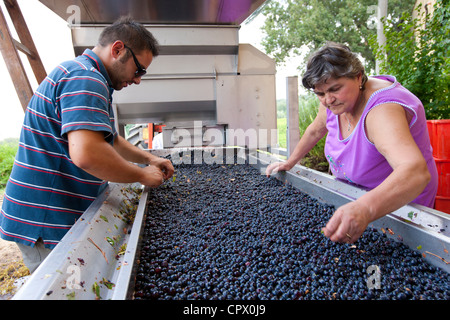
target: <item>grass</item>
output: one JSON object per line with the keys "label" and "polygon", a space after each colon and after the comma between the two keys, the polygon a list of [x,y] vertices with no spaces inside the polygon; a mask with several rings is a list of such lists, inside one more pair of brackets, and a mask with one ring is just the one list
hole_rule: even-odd
{"label": "grass", "polygon": [[286,143],[287,137],[286,133],[287,123],[287,119],[285,118],[281,118],[277,119],[278,139],[278,143],[280,148],[286,149],[287,147],[287,141]]}
{"label": "grass", "polygon": [[[9,296],[13,295],[16,289],[15,282],[16,280],[29,274],[28,268],[23,264],[23,260],[22,260],[0,265],[0,295]],[[0,142],[0,200],[2,197],[11,172],[18,146],[18,139],[7,139]]]}
{"label": "grass", "polygon": [[[15,282],[20,278],[29,275],[29,269],[24,264],[22,259],[19,261],[14,261],[0,265],[0,295],[8,297],[13,295],[16,290]],[[8,139],[0,142],[0,199],[2,198],[6,184],[11,172],[18,146],[18,139]]]}
{"label": "grass", "polygon": [[0,266],[0,295],[8,296],[9,295],[11,296],[15,294],[17,288],[16,287],[15,283],[17,280],[30,274],[28,269],[23,263],[23,259],[9,264]]}
{"label": "grass", "polygon": [[3,193],[10,175],[18,148],[18,139],[8,139],[0,142],[0,195],[4,194]]}

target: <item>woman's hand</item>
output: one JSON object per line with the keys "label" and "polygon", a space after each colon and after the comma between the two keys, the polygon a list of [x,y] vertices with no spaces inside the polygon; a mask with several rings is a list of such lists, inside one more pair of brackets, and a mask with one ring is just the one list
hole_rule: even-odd
{"label": "woman's hand", "polygon": [[270,164],[266,169],[266,175],[268,178],[271,174],[275,174],[280,171],[287,171],[291,169],[293,167],[286,162],[277,162]]}
{"label": "woman's hand", "polygon": [[369,210],[366,206],[362,205],[357,201],[353,201],[338,208],[326,225],[322,230],[325,236],[335,242],[354,243],[363,233],[366,229],[369,223],[371,222]]}

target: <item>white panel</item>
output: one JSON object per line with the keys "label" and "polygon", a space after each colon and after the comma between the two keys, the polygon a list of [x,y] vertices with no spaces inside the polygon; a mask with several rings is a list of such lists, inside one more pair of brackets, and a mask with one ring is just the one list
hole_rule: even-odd
{"label": "white panel", "polygon": [[[238,46],[239,39],[238,36],[239,28],[235,26],[206,26],[168,25],[148,25],[146,27],[155,37],[161,46],[207,46],[211,47],[216,46]],[[72,28],[72,33],[73,43],[75,47],[91,47],[95,46],[102,31],[107,25],[83,25],[83,27]]]}
{"label": "white panel", "polygon": [[235,56],[231,55],[191,55],[187,56],[179,55],[160,55],[154,59],[148,70],[148,74],[143,78],[158,75],[183,75],[187,74],[198,75],[213,75],[216,73],[237,73],[237,60]]}
{"label": "white panel", "polygon": [[195,101],[206,101],[215,100],[215,79],[173,79],[171,80],[144,80],[138,85],[132,85],[119,91],[115,91],[113,97],[113,102],[119,104],[145,103],[160,102],[172,102]]}

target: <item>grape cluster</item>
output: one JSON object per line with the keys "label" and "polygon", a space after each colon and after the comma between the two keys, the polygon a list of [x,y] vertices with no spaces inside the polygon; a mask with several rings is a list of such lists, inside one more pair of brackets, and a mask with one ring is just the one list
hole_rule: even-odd
{"label": "grape cluster", "polygon": [[[431,299],[448,300],[450,296],[450,276],[445,272],[424,262],[421,254],[369,227],[354,245],[333,243],[321,233],[321,229],[332,215],[334,208],[318,201],[306,194],[274,178],[268,178],[261,174],[258,169],[246,164],[181,164],[176,166],[175,176],[159,188],[150,190],[141,250],[135,281],[134,299],[228,299],[260,300],[277,299],[329,299],[333,300],[350,299]],[[370,266],[377,266],[380,271],[376,279],[378,286],[373,285],[372,276],[368,271]]]}

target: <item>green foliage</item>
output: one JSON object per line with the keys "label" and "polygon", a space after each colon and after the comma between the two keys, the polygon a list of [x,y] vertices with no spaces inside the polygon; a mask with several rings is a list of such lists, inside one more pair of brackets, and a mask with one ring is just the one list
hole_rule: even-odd
{"label": "green foliage", "polygon": [[278,100],[277,101],[277,118],[286,118],[287,112],[286,100],[284,99],[280,99]]}
{"label": "green foliage", "polygon": [[417,9],[417,18],[413,18],[411,14],[404,13],[400,24],[394,26],[390,18],[383,21],[386,44],[380,47],[373,36],[369,41],[377,58],[381,61],[380,68],[381,73],[394,75],[401,84],[417,96],[422,102],[425,108],[427,119],[450,119],[450,97],[449,92],[450,70],[450,3],[445,0],[438,0],[435,5],[433,15],[426,12],[420,5]]}
{"label": "green foliage", "polygon": [[[369,36],[377,34],[374,22],[378,0],[344,0],[340,1],[332,0],[270,0],[261,11],[266,17],[263,29],[266,35],[262,43],[267,54],[271,55],[280,64],[292,55],[298,55],[305,50],[306,55],[316,50],[328,41],[344,43],[350,46],[353,51],[360,53],[366,64],[367,70],[373,70],[375,65],[375,57],[368,43]],[[399,17],[403,11],[412,11],[415,0],[389,0],[388,14],[393,17]],[[300,65],[301,69],[305,67]]]}
{"label": "green foliage", "polygon": [[[308,126],[312,123],[318,113],[319,101],[316,95],[309,92],[307,95],[300,97],[299,102],[299,120],[300,136],[302,136],[306,130]],[[328,163],[325,156],[324,152],[325,142],[326,137],[324,137],[314,146],[304,159],[302,159],[301,163],[306,166],[322,171],[327,171],[328,167]]]}
{"label": "green foliage", "polygon": [[[319,103],[318,99],[313,93],[309,93],[306,95],[299,97],[299,125],[300,137],[304,134],[306,128],[310,125],[317,115]],[[328,163],[324,155],[325,137],[323,137],[301,162],[301,164],[314,169],[322,171],[327,171],[328,167]],[[285,111],[281,115],[285,116],[277,118],[277,126],[279,133],[279,141],[278,141],[280,148],[287,148],[286,137],[287,120],[286,117],[286,104],[285,100],[278,100],[277,105],[278,115],[281,109]]]}
{"label": "green foliage", "polygon": [[11,172],[15,157],[15,155],[18,149],[18,142],[15,140],[6,140],[1,142],[0,143],[0,190],[4,189],[9,178]]}
{"label": "green foliage", "polygon": [[280,148],[285,149],[287,148],[287,118],[278,118],[277,120],[278,140],[278,144]]}

